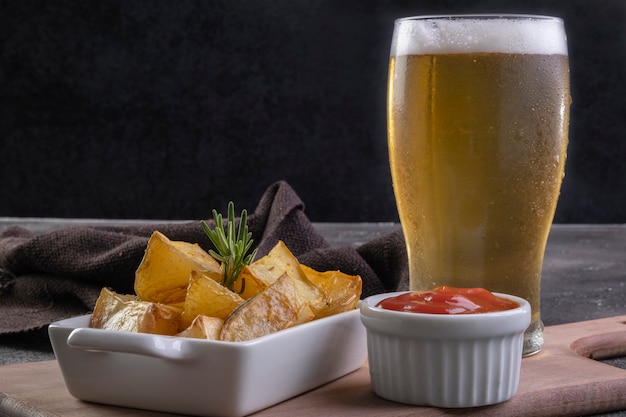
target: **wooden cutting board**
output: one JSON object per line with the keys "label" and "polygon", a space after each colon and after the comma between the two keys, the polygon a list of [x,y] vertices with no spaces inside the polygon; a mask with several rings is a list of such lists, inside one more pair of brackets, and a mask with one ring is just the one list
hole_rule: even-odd
{"label": "wooden cutting board", "polygon": [[[626,371],[589,358],[601,359],[626,356],[626,315],[615,317],[549,327],[545,328],[545,345],[541,353],[523,360],[519,391],[512,400],[497,405],[472,409],[451,410],[409,406],[386,401],[372,394],[367,366],[327,385],[255,414],[254,416],[317,416],[365,417],[406,416],[572,416],[626,410]],[[164,417],[173,415],[82,402],[70,396],[66,389],[56,361],[0,366],[0,416],[37,417],[80,417],[111,416]]]}

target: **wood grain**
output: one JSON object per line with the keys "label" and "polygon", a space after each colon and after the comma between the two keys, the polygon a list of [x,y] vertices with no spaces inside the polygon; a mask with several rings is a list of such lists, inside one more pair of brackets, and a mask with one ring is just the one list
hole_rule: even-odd
{"label": "wood grain", "polygon": [[[626,371],[590,358],[626,356],[626,315],[609,318],[548,327],[545,331],[545,347],[538,355],[523,359],[519,391],[512,400],[497,405],[472,409],[443,409],[409,406],[386,401],[371,392],[367,365],[351,374],[317,389],[255,414],[255,416],[332,416],[353,417],[451,416],[455,415],[474,416],[574,416],[607,412],[626,409]],[[47,361],[0,366],[0,415],[23,417],[81,417],[110,416],[165,417],[173,415],[82,402],[70,396],[66,389],[56,361]]]}

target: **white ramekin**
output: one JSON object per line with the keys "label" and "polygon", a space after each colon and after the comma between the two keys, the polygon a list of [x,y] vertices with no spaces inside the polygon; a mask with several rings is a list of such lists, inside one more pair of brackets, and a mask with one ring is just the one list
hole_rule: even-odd
{"label": "white ramekin", "polygon": [[499,403],[512,398],[518,387],[521,364],[524,330],[529,326],[531,310],[529,303],[524,299],[509,295],[495,293],[495,295],[513,300],[520,304],[519,308],[493,313],[444,315],[438,314],[426,314],[386,310],[375,306],[383,299],[404,293],[396,292],[380,294],[366,298],[360,305],[361,319],[366,328],[369,365],[373,391],[378,395],[389,400],[408,404],[449,408],[475,407]]}

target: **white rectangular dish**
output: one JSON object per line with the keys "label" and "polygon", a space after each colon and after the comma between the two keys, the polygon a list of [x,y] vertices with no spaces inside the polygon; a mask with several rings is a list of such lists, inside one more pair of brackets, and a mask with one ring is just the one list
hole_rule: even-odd
{"label": "white rectangular dish", "polygon": [[85,401],[157,411],[200,416],[227,417],[242,417],[271,406],[324,384],[358,369],[364,364],[367,356],[366,331],[360,320],[359,311],[355,310],[317,320],[245,342],[227,342],[94,329],[88,327],[89,315],[59,321],[49,325],[49,336],[67,387],[72,396]]}

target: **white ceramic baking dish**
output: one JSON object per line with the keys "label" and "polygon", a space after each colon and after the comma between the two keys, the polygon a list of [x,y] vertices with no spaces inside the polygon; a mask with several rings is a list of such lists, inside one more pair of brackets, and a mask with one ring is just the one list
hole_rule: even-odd
{"label": "white ceramic baking dish", "polygon": [[246,342],[225,342],[104,330],[88,328],[89,315],[58,321],[49,326],[50,339],[68,390],[76,398],[92,402],[150,410],[200,416],[232,417],[245,416],[283,401],[345,375],[361,367],[367,358],[366,332],[360,320],[358,309],[314,321]]}

